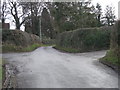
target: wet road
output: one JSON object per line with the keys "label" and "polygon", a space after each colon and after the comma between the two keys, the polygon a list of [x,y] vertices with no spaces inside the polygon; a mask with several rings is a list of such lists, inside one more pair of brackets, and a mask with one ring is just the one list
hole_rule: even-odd
{"label": "wet road", "polygon": [[19,72],[17,75],[18,87],[23,88],[117,88],[118,86],[118,76],[116,72],[115,72],[110,68],[100,63],[99,62],[98,60],[99,58],[104,56],[106,52],[107,51],[100,51],[84,53],[71,54],[67,53],[63,53],[56,50],[51,47],[41,47],[32,52],[26,53],[11,53],[3,54],[3,58],[4,58],[9,62],[16,66]]}

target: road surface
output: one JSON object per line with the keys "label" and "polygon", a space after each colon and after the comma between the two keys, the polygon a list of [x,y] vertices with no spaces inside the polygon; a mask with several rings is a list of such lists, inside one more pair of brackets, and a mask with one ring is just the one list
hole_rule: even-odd
{"label": "road surface", "polygon": [[17,77],[18,87],[23,88],[118,88],[118,77],[117,73],[110,68],[100,63],[99,63],[98,59],[104,56],[106,52],[107,51],[101,51],[82,53],[73,54],[71,53],[64,53],[56,50],[51,47],[41,47],[32,52],[24,53],[9,53],[3,54],[3,58],[4,58],[10,63],[16,66],[19,72],[17,75]]}

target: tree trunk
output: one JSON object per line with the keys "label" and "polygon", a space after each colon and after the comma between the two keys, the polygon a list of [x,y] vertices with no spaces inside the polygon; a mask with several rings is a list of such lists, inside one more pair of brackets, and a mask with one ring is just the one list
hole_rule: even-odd
{"label": "tree trunk", "polygon": [[20,25],[21,27],[19,20],[16,20],[16,29],[20,30]]}

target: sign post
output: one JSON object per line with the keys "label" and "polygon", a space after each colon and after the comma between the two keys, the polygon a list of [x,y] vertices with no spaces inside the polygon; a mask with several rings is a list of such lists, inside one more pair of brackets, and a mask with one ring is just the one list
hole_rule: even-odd
{"label": "sign post", "polygon": [[40,28],[39,26],[40,30],[40,34],[39,37],[40,35],[40,40],[42,43],[42,38],[41,27],[41,15],[39,18],[39,24]]}

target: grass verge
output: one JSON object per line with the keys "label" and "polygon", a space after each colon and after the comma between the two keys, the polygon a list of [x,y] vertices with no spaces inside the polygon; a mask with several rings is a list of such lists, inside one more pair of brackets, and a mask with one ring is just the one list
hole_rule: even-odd
{"label": "grass verge", "polygon": [[0,90],[2,87],[2,72],[3,74],[2,69],[2,59],[0,57]]}
{"label": "grass verge", "polygon": [[2,80],[2,59],[0,59],[0,80]]}
{"label": "grass verge", "polygon": [[34,50],[38,48],[39,47],[45,46],[44,47],[49,45],[39,44],[32,44],[34,45],[30,45],[26,47],[19,46],[11,45],[3,45],[2,47],[2,51],[3,53],[12,52],[29,52]]}
{"label": "grass verge", "polygon": [[106,55],[106,56],[100,59],[101,60],[106,61],[115,65],[120,65],[120,62],[119,64],[118,59],[119,59],[116,54],[115,56],[113,52],[109,50]]}
{"label": "grass verge", "polygon": [[102,58],[100,58],[100,62],[102,62],[102,63],[107,65],[108,66],[109,66],[114,69],[120,69],[118,68],[120,65],[119,60],[120,58],[111,50],[110,50],[105,54],[107,55]]}
{"label": "grass verge", "polygon": [[59,50],[63,52],[75,53],[79,53],[81,51],[79,49],[69,48],[56,46],[54,48]]}

